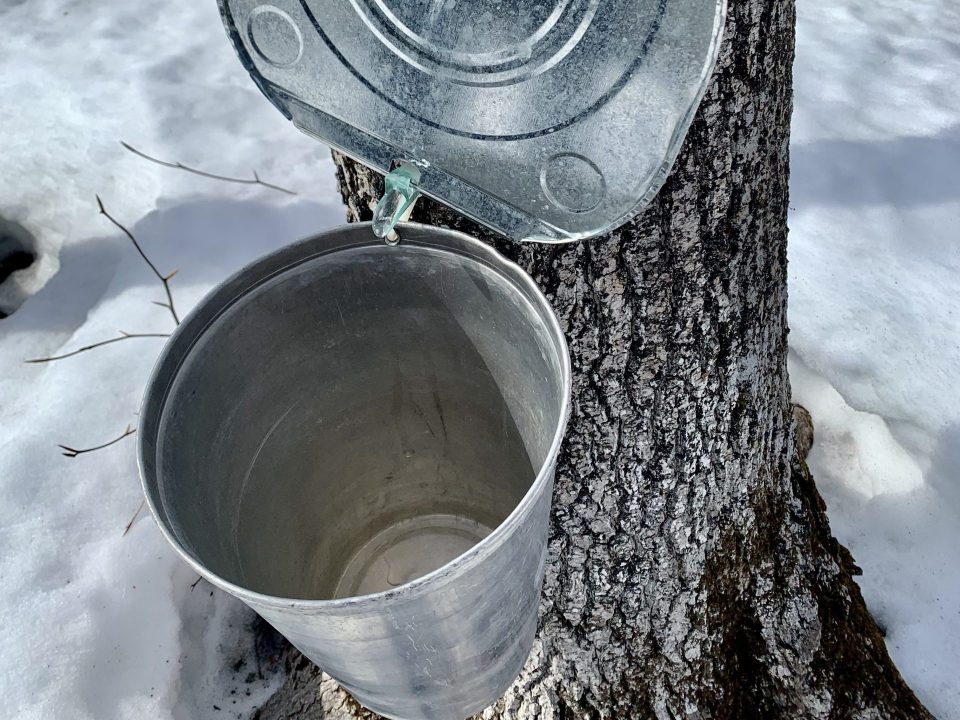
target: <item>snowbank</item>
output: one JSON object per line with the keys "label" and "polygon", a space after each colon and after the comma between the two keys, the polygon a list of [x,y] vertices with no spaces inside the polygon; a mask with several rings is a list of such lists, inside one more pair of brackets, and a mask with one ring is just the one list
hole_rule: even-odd
{"label": "snowbank", "polygon": [[791,165],[790,307],[791,375],[795,397],[812,412],[817,439],[810,460],[837,538],[849,547],[865,574],[858,579],[872,613],[887,627],[887,646],[904,677],[939,719],[960,718],[960,578],[955,542],[960,530],[960,175],[960,45],[960,13],[954,0],[887,0],[871,3],[800,0]]}

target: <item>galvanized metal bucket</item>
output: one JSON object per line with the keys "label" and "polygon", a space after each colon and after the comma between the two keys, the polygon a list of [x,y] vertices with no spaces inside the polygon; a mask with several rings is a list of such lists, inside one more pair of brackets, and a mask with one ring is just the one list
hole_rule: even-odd
{"label": "galvanized metal bucket", "polygon": [[461,233],[418,225],[401,225],[402,245],[386,247],[365,224],[342,227],[287,247],[246,267],[212,292],[177,330],[158,362],[140,414],[139,455],[146,496],[162,531],[184,559],[210,582],[247,603],[370,709],[391,718],[453,720],[473,714],[495,701],[517,676],[533,642],[544,566],[554,465],[569,413],[570,369],[565,341],[550,305],[528,276],[489,247]]}

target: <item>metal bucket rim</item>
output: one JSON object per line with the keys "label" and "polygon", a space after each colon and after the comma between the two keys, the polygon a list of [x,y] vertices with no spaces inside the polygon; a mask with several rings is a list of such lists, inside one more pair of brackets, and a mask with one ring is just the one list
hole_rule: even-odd
{"label": "metal bucket rim", "polygon": [[[202,312],[234,283],[250,274],[251,284],[245,293],[228,301],[197,333],[170,374],[172,382],[196,341],[219,316],[252,289],[305,263],[327,254],[384,242],[373,234],[370,221],[339,226],[301,239],[251,261],[212,288],[185,316],[166,342],[151,371],[140,407],[137,432],[137,463],[146,502],[161,533],[186,563],[214,585],[243,600],[267,606],[330,610],[391,601],[421,591],[424,587],[454,576],[474,558],[490,554],[533,504],[551,477],[571,412],[572,374],[568,345],[552,305],[530,276],[518,265],[501,254],[493,247],[461,231],[417,223],[403,223],[397,226],[405,245],[437,248],[481,261],[513,284],[527,290],[528,300],[536,300],[540,316],[556,346],[560,362],[561,397],[565,400],[545,459],[529,488],[507,517],[483,539],[464,553],[431,572],[391,589],[365,595],[331,599],[286,598],[250,590],[225,579],[205,566],[187,550],[169,527],[155,504],[148,485],[145,459],[150,452],[155,458],[158,433],[153,437],[146,431],[154,410],[159,421],[169,393],[170,381],[159,396],[154,390],[163,379],[172,355],[185,334],[197,323]],[[279,269],[263,274],[263,268],[279,257],[336,231],[370,229],[369,242],[351,243],[301,257]],[[446,244],[418,240],[416,232],[436,233],[461,242],[469,251]],[[160,490],[159,479],[154,471],[153,484]]]}

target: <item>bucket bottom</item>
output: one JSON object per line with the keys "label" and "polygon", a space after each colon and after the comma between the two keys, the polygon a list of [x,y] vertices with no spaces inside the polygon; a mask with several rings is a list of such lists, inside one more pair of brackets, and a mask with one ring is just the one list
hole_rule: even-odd
{"label": "bucket bottom", "polygon": [[345,598],[371,594],[392,589],[434,571],[466,552],[490,533],[491,529],[471,519],[451,514],[428,514],[400,521],[379,532],[359,549],[348,562],[336,587],[335,598]]}

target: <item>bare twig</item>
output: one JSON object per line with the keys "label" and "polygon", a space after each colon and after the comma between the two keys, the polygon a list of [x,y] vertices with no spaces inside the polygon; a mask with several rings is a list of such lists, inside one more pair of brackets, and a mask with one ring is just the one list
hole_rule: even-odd
{"label": "bare twig", "polygon": [[125,142],[121,141],[122,146],[132,153],[144,159],[162,166],[181,170],[210,179],[239,184],[258,185],[292,196],[297,196],[296,192],[261,180],[254,169],[252,179],[237,178],[210,173],[187,166],[179,162],[167,162],[151,156],[137,149]]}
{"label": "bare twig", "polygon": [[80,455],[103,449],[112,445],[135,433],[135,429],[128,425],[125,431],[119,437],[98,446],[84,449],[78,449],[64,445],[57,445],[64,451],[62,454],[67,457],[74,458]]}
{"label": "bare twig", "polygon": [[120,330],[120,337],[114,338],[88,345],[67,353],[55,356],[30,359],[26,360],[25,363],[37,364],[55,361],[65,359],[96,348],[129,339],[142,338],[167,338],[170,334],[162,333],[127,333]]}
{"label": "bare twig", "polygon": [[[153,302],[167,309],[170,313],[176,325],[180,325],[180,319],[176,310],[170,286],[170,280],[177,274],[176,270],[166,275],[162,274],[146,254],[140,244],[128,229],[107,212],[99,195],[96,198],[100,213],[127,236],[141,257],[162,284],[167,298],[166,302]],[[33,364],[50,362],[67,358],[107,345],[133,338],[167,338],[170,334],[162,333],[128,333],[120,330],[120,336],[88,345],[67,353],[55,356],[30,359],[25,362]]]}
{"label": "bare twig", "polygon": [[143,498],[136,511],[127,524],[123,532],[122,537],[126,535],[130,530],[133,524],[141,512],[145,504],[145,498]]}
{"label": "bare twig", "polygon": [[169,281],[176,275],[176,270],[166,275],[161,274],[154,264],[147,256],[138,242],[130,231],[107,212],[98,194],[96,197],[100,212],[128,237],[140,255],[155,275],[162,282],[167,298],[167,303],[161,305],[168,308],[176,324],[179,325],[180,321],[174,306],[173,298],[171,293]]}

